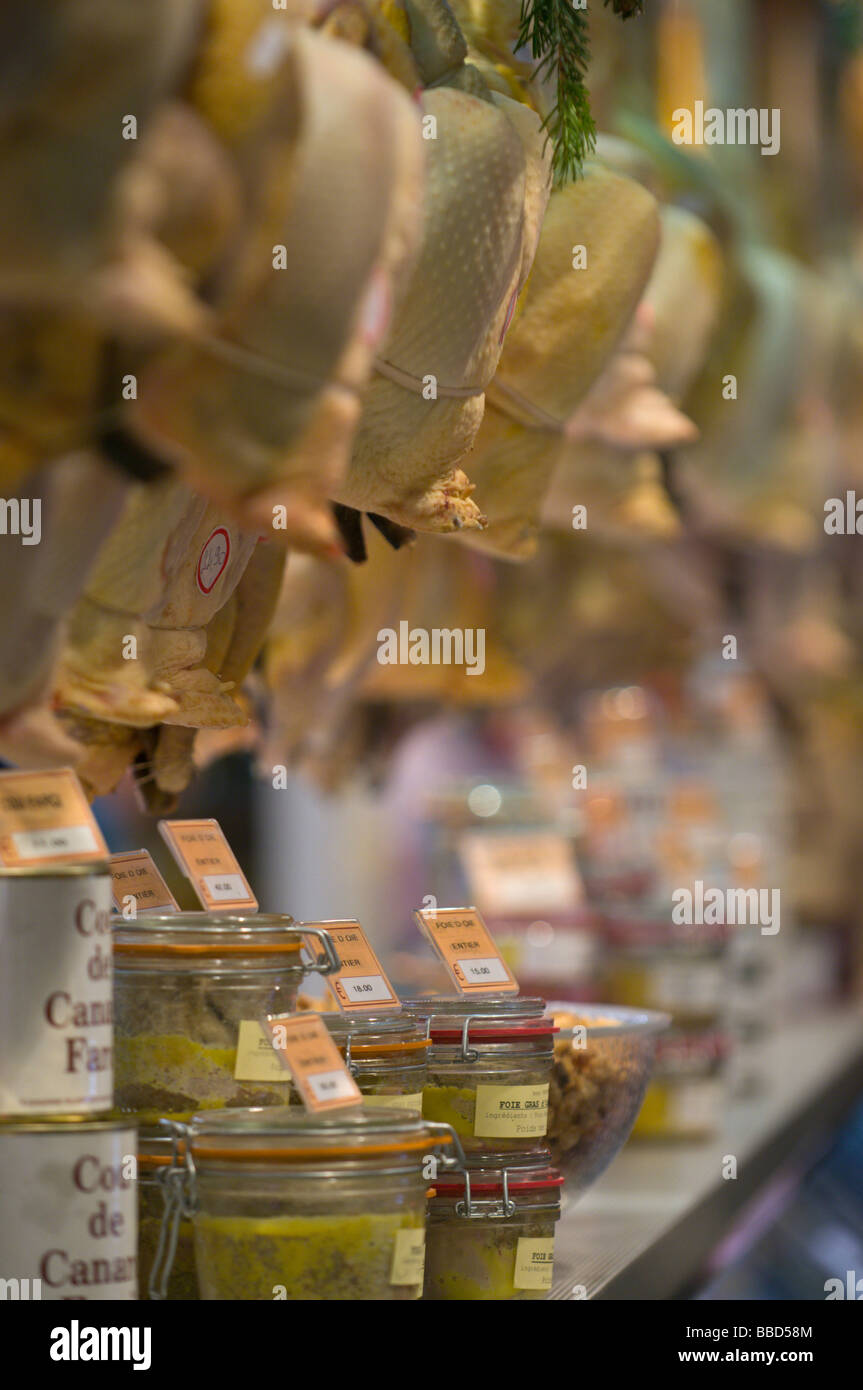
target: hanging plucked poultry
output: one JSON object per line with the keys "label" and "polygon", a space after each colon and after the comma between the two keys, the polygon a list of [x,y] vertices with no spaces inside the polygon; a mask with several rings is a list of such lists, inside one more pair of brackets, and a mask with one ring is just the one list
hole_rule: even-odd
{"label": "hanging plucked poultry", "polygon": [[421,98],[426,151],[426,189],[420,250],[401,303],[375,362],[375,375],[364,396],[363,411],[347,476],[332,494],[342,504],[382,515],[405,527],[441,532],[482,527],[482,499],[472,499],[473,488],[462,466],[473,444],[482,418],[486,389],[494,374],[515,303],[530,270],[549,191],[550,156],[535,112],[490,90],[466,61],[466,45],[449,9],[441,0],[406,0],[412,51],[425,89]]}
{"label": "hanging plucked poultry", "polygon": [[[54,668],[63,631],[63,622],[86,578],[96,549],[119,515],[126,489],[123,479],[92,452],[79,451],[30,475],[23,495],[15,498],[21,516],[26,514],[31,536],[3,535],[3,602],[0,626],[0,756],[33,767],[69,764],[77,760],[80,751],[62,730],[53,713]],[[32,530],[36,517],[33,507],[38,506],[38,531]]]}
{"label": "hanging plucked poultry", "polygon": [[87,750],[78,767],[83,781],[94,792],[110,790],[131,760],[144,753],[157,788],[171,794],[181,790],[192,770],[190,729],[242,726],[248,714],[235,698],[236,685],[250,669],[272,615],[284,563],[284,552],[272,541],[261,542],[177,480],[135,489],[96,563],[83,596],[72,612],[55,682],[55,699],[66,728]]}
{"label": "hanging plucked poultry", "polygon": [[542,500],[562,450],[566,422],[604,367],[629,322],[649,276],[658,245],[659,224],[655,200],[638,183],[592,164],[582,180],[557,188],[551,196],[533,271],[507,340],[497,374],[488,392],[489,406],[470,465],[480,491],[487,494],[488,527],[475,543],[496,553],[523,559],[533,551]]}
{"label": "hanging plucked poultry", "polygon": [[238,164],[245,209],[244,223],[210,274],[207,297],[213,316],[213,331],[144,363],[134,417],[142,438],[177,463],[194,485],[234,512],[245,525],[281,530],[281,538],[315,547],[335,544],[336,531],[327,503],[345,469],[360,411],[359,394],[387,324],[414,238],[422,176],[419,113],[408,95],[370,56],[276,15],[266,18],[219,3],[190,82],[189,103]]}
{"label": "hanging plucked poultry", "polygon": [[[661,245],[644,295],[626,337],[567,424],[565,440],[542,511],[544,525],[571,532],[574,506],[586,508],[585,526],[602,534],[624,535],[626,531],[673,536],[681,524],[662,482],[660,455],[694,443],[697,428],[676,406],[705,362],[721,306],[723,260],[719,244],[707,226],[692,214],[671,204],[661,209]],[[623,146],[616,151],[617,162],[632,162],[632,153]]]}
{"label": "hanging plucked poultry", "polygon": [[[14,677],[0,684],[2,750],[30,761],[72,761],[77,754],[51,716],[52,659],[63,640],[63,624],[117,513],[123,477],[157,478],[174,464],[232,515],[254,521],[271,537],[333,547],[338,537],[326,498],[329,481],[343,465],[359,409],[358,392],[386,323],[399,265],[410,255],[421,188],[419,117],[407,93],[373,59],[305,28],[312,7],[272,16],[253,4],[181,5],[167,19],[160,7],[56,6],[45,33],[24,25],[2,57],[37,75],[32,96],[11,82],[0,112],[0,140],[27,117],[21,157],[9,166],[18,222],[0,221],[0,477],[5,495],[39,496],[45,504],[47,555],[9,540],[8,609],[0,645],[15,649]],[[83,603],[73,619],[60,698],[70,695],[76,719],[96,720],[112,767],[129,753],[130,735],[105,737],[104,720],[142,727],[176,711],[143,668],[124,663],[117,629]],[[109,608],[145,613],[141,552],[132,539],[129,574],[101,586]],[[136,492],[136,527],[163,536],[165,483]],[[72,475],[83,479],[65,525],[47,526],[47,514]],[[58,123],[67,104],[75,117],[68,157],[58,161]],[[137,102],[138,140],[123,140],[121,115],[131,97]],[[42,208],[50,237],[13,237]],[[101,458],[119,466],[116,481],[100,485]],[[71,206],[66,184],[79,160],[85,162]],[[140,704],[131,713],[126,702],[138,670]],[[273,247],[284,240],[286,269],[274,269]],[[197,454],[183,448],[185,428],[201,446]],[[88,478],[101,496],[88,505]],[[40,640],[18,641],[24,628]],[[166,433],[157,437],[162,405]]]}

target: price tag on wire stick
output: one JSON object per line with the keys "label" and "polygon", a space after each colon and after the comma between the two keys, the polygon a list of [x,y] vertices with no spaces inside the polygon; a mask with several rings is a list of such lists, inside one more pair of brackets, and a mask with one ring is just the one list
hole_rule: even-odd
{"label": "price tag on wire stick", "polygon": [[400,1009],[400,1001],[380,963],[360,923],[354,919],[300,924],[323,928],[330,934],[341,961],[341,969],[327,978],[327,983],[334,994],[340,1009],[347,1011],[366,1009]]}
{"label": "price tag on wire stick", "polygon": [[460,993],[467,996],[486,993],[518,992],[520,987],[499,952],[477,909],[473,907],[439,909],[417,909],[414,914],[416,922],[437,952]]}
{"label": "price tag on wire stick", "polygon": [[209,911],[255,913],[258,908],[258,903],[216,819],[197,820],[162,820],[158,823],[160,832],[184,875],[189,878],[202,906]]}
{"label": "price tag on wire stick", "polygon": [[53,863],[72,863],[108,859],[108,849],[77,776],[70,768],[24,772],[12,771],[0,773],[0,862],[6,867],[21,867]]}
{"label": "price tag on wire stick", "polygon": [[307,1111],[314,1114],[334,1109],[363,1104],[363,1098],[321,1016],[311,1010],[288,1015],[271,1015],[266,1018],[265,1027],[273,1046],[290,1075]]}
{"label": "price tag on wire stick", "polygon": [[110,866],[112,882],[112,894],[115,910],[127,918],[135,915],[138,911],[171,913],[179,911],[178,905],[149,852],[145,849],[110,855]]}

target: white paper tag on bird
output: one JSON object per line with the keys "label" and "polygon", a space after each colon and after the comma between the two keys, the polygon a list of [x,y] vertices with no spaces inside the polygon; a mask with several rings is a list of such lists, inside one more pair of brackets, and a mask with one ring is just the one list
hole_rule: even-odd
{"label": "white paper tag on bird", "polygon": [[180,869],[190,881],[203,907],[210,911],[254,913],[258,911],[258,903],[216,819],[159,821],[159,829]]}
{"label": "white paper tag on bird", "polygon": [[323,928],[330,934],[342,964],[341,969],[326,980],[342,1011],[397,1009],[402,1006],[361,925],[355,919],[300,924]]}
{"label": "white paper tag on bird", "polygon": [[139,911],[172,913],[179,911],[178,904],[147,849],[140,850],[115,854],[110,857],[113,902],[116,911],[128,919],[133,918]]}
{"label": "white paper tag on bird", "polygon": [[65,768],[45,771],[0,772],[0,862],[6,867],[22,867],[54,863],[71,863],[108,859],[108,849],[80,783],[72,769]]}
{"label": "white paper tag on bird", "polygon": [[419,928],[432,944],[462,995],[517,992],[520,987],[502,957],[476,907],[416,910],[414,916]]}

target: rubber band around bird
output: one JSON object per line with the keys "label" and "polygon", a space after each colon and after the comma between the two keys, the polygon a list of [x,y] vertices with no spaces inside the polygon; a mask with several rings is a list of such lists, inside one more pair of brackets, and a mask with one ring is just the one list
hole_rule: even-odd
{"label": "rubber band around bird", "polygon": [[[380,358],[375,358],[374,369],[381,375],[415,393],[422,395],[428,386],[428,379],[417,378],[413,375]],[[435,383],[435,397],[458,399],[468,399],[481,396],[486,392],[487,386],[465,387],[448,387]]]}
{"label": "rubber band around bird", "polygon": [[[553,434],[564,434],[565,424],[513,388],[495,378],[488,389],[488,403],[517,422],[530,428]],[[516,406],[521,416],[509,407]]]}

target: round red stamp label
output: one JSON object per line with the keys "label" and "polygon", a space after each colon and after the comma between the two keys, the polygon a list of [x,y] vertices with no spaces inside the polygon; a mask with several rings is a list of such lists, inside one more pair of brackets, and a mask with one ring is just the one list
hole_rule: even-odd
{"label": "round red stamp label", "polygon": [[197,565],[196,577],[199,590],[206,595],[210,593],[226,567],[230,553],[230,536],[223,526],[214,529],[203,545]]}

